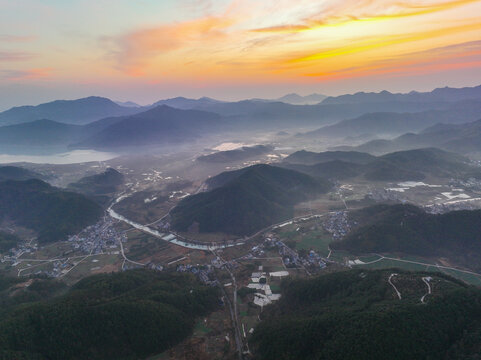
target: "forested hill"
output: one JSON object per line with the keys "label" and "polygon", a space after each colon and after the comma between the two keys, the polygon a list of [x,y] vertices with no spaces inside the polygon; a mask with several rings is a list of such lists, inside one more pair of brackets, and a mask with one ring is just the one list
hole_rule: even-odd
{"label": "forested hill", "polygon": [[74,234],[99,220],[103,213],[103,209],[99,205],[80,194],[61,190],[37,179],[22,181],[10,181],[0,182],[0,219],[7,218],[22,226],[32,229],[38,233],[38,242],[43,243],[65,240],[66,236]]}
{"label": "forested hill", "polygon": [[254,146],[245,146],[237,149],[217,152],[207,155],[199,156],[196,161],[207,163],[225,163],[245,160],[257,156],[262,155],[274,150],[274,147],[269,145],[256,145]]}
{"label": "forested hill", "polygon": [[478,268],[481,264],[481,210],[463,211],[455,211],[443,214],[430,214],[419,208],[412,205],[397,205],[377,205],[352,212],[349,217],[360,225],[353,230],[342,240],[331,244],[331,248],[339,250],[347,250],[354,253],[403,253],[424,256],[442,256],[471,267]]}
{"label": "forested hill", "polygon": [[108,168],[103,172],[99,174],[88,176],[82,178],[78,181],[74,183],[69,184],[68,188],[82,193],[92,195],[96,195],[111,194],[117,191],[120,186],[124,183],[124,175],[112,168]]}
{"label": "forested hill", "polygon": [[17,245],[21,240],[19,237],[13,234],[7,233],[3,231],[0,231],[0,253],[4,253],[17,246]]}
{"label": "forested hill", "polygon": [[[373,271],[361,270],[352,270],[324,275],[313,279],[297,280],[283,285],[281,301],[263,312],[262,321],[256,329],[250,342],[251,349],[259,360],[315,360],[376,360],[477,359],[481,350],[481,290],[464,285],[442,274],[411,273],[394,270]],[[389,281],[393,283],[403,296],[401,301]],[[432,289],[432,294],[424,296],[428,291],[424,281],[428,281]]]}
{"label": "forested hill", "polygon": [[[470,177],[481,178],[481,173],[479,168],[470,164],[468,159],[459,155],[435,148],[424,148],[420,149],[403,151],[390,153],[383,156],[376,157],[363,153],[337,151],[339,152],[323,152],[319,153],[297,152],[291,155],[279,166],[299,171],[314,176],[335,180],[358,177],[371,181],[419,181],[429,177],[443,178]],[[313,162],[324,159],[317,163]]]}
{"label": "forested hill", "polygon": [[366,164],[376,159],[376,157],[367,153],[352,151],[328,151],[317,153],[305,150],[301,150],[293,153],[288,156],[284,159],[284,162],[296,164],[311,165],[333,161],[343,161],[356,164]]}
{"label": "forested hill", "polygon": [[190,196],[184,199],[171,212],[173,228],[179,231],[187,231],[193,225],[197,224],[200,232],[222,232],[242,236],[251,234],[265,227],[292,217],[294,212],[293,207],[296,203],[304,201],[329,190],[332,185],[327,181],[316,178],[294,171],[263,164],[249,167],[238,171],[219,174],[220,180],[215,182],[220,186],[211,191]]}
{"label": "forested hill", "polygon": [[[218,289],[202,285],[192,276],[174,273],[161,273],[148,270],[132,270],[120,273],[97,275],[85,278],[69,289],[65,295],[59,295],[59,283],[53,280],[34,283],[27,288],[13,295],[7,290],[12,281],[0,278],[0,300],[3,306],[0,321],[0,359],[37,359],[54,360],[83,359],[143,359],[160,353],[177,344],[191,334],[197,317],[207,314],[218,307]],[[49,300],[36,300],[39,296]],[[13,296],[17,303],[9,299]]]}
{"label": "forested hill", "polygon": [[43,180],[44,176],[35,172],[19,167],[6,165],[8,166],[0,166],[0,181],[13,180],[22,180],[35,179],[39,179]]}

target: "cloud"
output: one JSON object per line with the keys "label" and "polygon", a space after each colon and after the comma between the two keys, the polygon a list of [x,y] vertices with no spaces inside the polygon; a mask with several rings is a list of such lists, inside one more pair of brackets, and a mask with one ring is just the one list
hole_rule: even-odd
{"label": "cloud", "polygon": [[50,68],[34,68],[36,69],[20,70],[0,70],[0,78],[11,81],[33,80],[44,79],[50,77],[52,69]]}
{"label": "cloud", "polygon": [[[481,5],[481,0],[305,0],[232,0],[220,6],[215,0],[181,0],[181,5],[194,9],[189,14],[198,18],[150,27],[142,26],[114,37],[104,38],[102,46],[109,51],[108,63],[115,72],[120,71],[127,75],[143,77],[160,81],[174,81],[178,79],[191,82],[216,81],[241,81],[248,78],[256,81],[280,78],[305,81],[307,72],[315,77],[321,73],[338,76],[337,70],[347,75],[345,69],[355,67],[367,67],[367,71],[375,71],[369,65],[384,66],[376,62],[426,47],[476,39],[476,32],[481,29],[481,22],[471,17],[475,6],[453,9],[476,2]],[[429,17],[421,15],[439,13]]]}
{"label": "cloud", "polygon": [[254,29],[255,32],[269,32],[292,33],[303,32],[317,29],[321,27],[338,25],[351,22],[366,21],[376,21],[425,15],[438,12],[452,9],[469,4],[479,2],[479,0],[423,1],[416,1],[370,0],[346,0],[342,1],[332,0],[334,1],[321,2],[319,8],[309,15],[302,18],[296,23],[285,23]]}
{"label": "cloud", "polygon": [[358,42],[342,47],[329,49],[288,60],[287,63],[296,63],[321,60],[323,59],[363,52],[375,49],[387,47],[392,45],[403,44],[423,40],[470,31],[481,29],[481,23],[476,23],[472,24],[468,24],[421,32],[403,34],[399,35],[372,37],[365,41]]}
{"label": "cloud", "polygon": [[329,80],[334,80],[347,78],[364,77],[375,75],[388,75],[395,76],[420,74],[481,67],[481,41],[472,41],[463,43],[433,48],[422,51],[403,54],[403,55],[379,61],[371,62],[365,65],[343,68],[337,70],[305,74],[305,76]]}
{"label": "cloud", "polygon": [[135,31],[113,39],[114,45],[118,48],[113,53],[121,67],[133,75],[138,75],[142,74],[142,67],[150,58],[168,53],[183,47],[188,47],[203,46],[207,43],[226,38],[226,29],[233,24],[233,20],[226,18],[208,16],[204,18],[140,30]]}
{"label": "cloud", "polygon": [[0,62],[10,62],[25,61],[33,59],[35,56],[34,54],[26,52],[18,52],[0,51]]}

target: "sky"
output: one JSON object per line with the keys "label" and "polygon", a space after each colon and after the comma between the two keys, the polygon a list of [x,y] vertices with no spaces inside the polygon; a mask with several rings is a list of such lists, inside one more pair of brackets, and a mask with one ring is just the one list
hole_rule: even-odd
{"label": "sky", "polygon": [[131,100],[143,104],[175,96],[197,97],[206,96],[227,100],[257,97],[274,98],[292,92],[307,94],[314,92],[332,95],[362,91],[381,91],[406,92],[412,90],[425,91],[444,86],[461,87],[481,84],[481,0],[176,0],[0,0],[0,110],[19,105],[39,103],[56,99],[72,99],[92,95],[105,96],[118,101]]}

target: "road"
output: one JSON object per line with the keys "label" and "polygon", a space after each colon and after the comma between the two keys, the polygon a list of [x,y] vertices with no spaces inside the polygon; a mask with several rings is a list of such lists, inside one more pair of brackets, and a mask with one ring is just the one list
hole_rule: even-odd
{"label": "road", "polygon": [[[72,257],[64,258],[42,259],[17,259],[16,261],[18,264],[26,262],[30,263],[31,262],[37,262],[38,264],[24,268],[18,270],[17,276],[20,277],[22,272],[26,271],[45,264],[57,261],[61,261],[63,262],[78,258],[85,258],[86,255],[80,255]],[[102,252],[94,255],[102,255],[106,253]],[[86,256],[91,256],[91,254],[90,254]]]}
{"label": "road", "polygon": [[129,259],[127,257],[125,254],[123,244],[121,239],[119,237],[120,251],[122,256],[124,260],[122,264],[122,271],[124,268],[125,262],[127,261],[137,265],[144,266],[146,265]]}
{"label": "road", "polygon": [[218,282],[222,289],[228,302],[231,315],[232,323],[234,330],[234,338],[236,343],[236,347],[239,360],[243,360],[244,348],[244,344],[242,335],[238,319],[237,300],[237,286],[236,279],[234,275],[229,268],[228,263],[225,262],[216,252],[212,251],[212,253],[216,256],[225,264],[224,266],[230,275],[232,280],[233,292],[233,298],[232,303],[228,294],[221,282]]}
{"label": "road", "polygon": [[385,259],[386,260],[409,263],[425,266],[430,267],[435,267],[441,269],[445,269],[460,272],[478,276],[481,277],[481,274],[474,272],[466,270],[463,270],[452,267],[450,267],[434,264],[420,262],[395,258],[385,256],[378,254],[371,254],[374,255],[379,256],[379,258],[373,261],[360,264],[354,264],[351,266],[359,266],[371,264],[378,262]]}
{"label": "road", "polygon": [[59,278],[61,278],[65,276],[76,267],[87,258],[91,256],[92,256],[92,251],[91,253],[85,256],[80,260],[77,263],[64,273],[59,276]]}
{"label": "road", "polygon": [[432,294],[432,289],[430,283],[430,277],[424,277],[423,276],[422,281],[427,285],[428,291],[425,295],[423,295],[421,299],[421,303],[425,304],[425,297],[428,295]]}
{"label": "road", "polygon": [[399,275],[395,273],[392,273],[389,277],[388,282],[394,289],[400,301],[402,298],[401,293],[399,291],[396,287],[392,282],[392,279],[393,277]]}

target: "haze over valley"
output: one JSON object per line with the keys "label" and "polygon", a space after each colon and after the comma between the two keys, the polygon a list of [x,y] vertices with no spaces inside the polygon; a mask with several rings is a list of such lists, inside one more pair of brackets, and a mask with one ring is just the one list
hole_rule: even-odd
{"label": "haze over valley", "polygon": [[[109,358],[113,354],[154,354],[169,348],[171,358],[196,348],[198,339],[212,343],[212,350],[201,350],[208,356],[213,355],[271,358],[278,350],[270,350],[271,314],[261,318],[258,335],[256,330],[263,308],[281,311],[291,300],[276,302],[299,281],[331,281],[327,280],[300,280],[355,268],[359,277],[369,276],[396,289],[394,298],[386,293],[384,302],[417,303],[411,295],[419,291],[420,304],[437,301],[430,296],[452,296],[448,287],[481,287],[481,259],[479,255],[479,213],[481,206],[481,153],[479,149],[481,86],[468,88],[444,88],[425,93],[392,94],[387,92],[324,97],[319,102],[299,105],[299,96],[294,104],[277,100],[249,100],[233,103],[208,99],[170,98],[145,107],[119,105],[108,99],[94,97],[16,108],[1,113],[2,163],[0,170],[0,201],[2,218],[0,244],[5,300],[16,285],[27,295],[31,283],[50,287],[49,296],[61,302],[74,295],[81,281],[125,281],[107,273],[137,269],[134,277],[166,282],[177,273],[191,273],[195,282],[222,298],[222,305],[212,303],[191,316],[203,314],[208,318],[196,320],[171,343],[136,343],[117,353],[105,343],[99,348],[85,333],[80,350],[87,356],[97,350],[96,358]],[[10,340],[1,344],[9,351],[48,356],[61,344],[33,343],[18,347]],[[437,285],[424,296],[414,281]],[[441,353],[463,339],[456,339],[436,349]],[[42,296],[31,294],[26,303],[44,301]],[[326,347],[311,349],[299,344],[307,352],[325,353]],[[370,268],[391,269],[398,271],[371,272]],[[12,334],[7,321],[0,331]],[[247,326],[254,337],[243,336]],[[117,306],[106,298],[105,306]],[[22,332],[34,325],[25,323]],[[232,332],[227,341],[222,334]],[[286,275],[291,281],[280,281]]]}
{"label": "haze over valley", "polygon": [[115,1],[4,1],[0,0],[0,358],[7,360],[131,360],[305,360],[475,360],[481,357],[481,30],[480,0],[334,1],[215,0]]}

